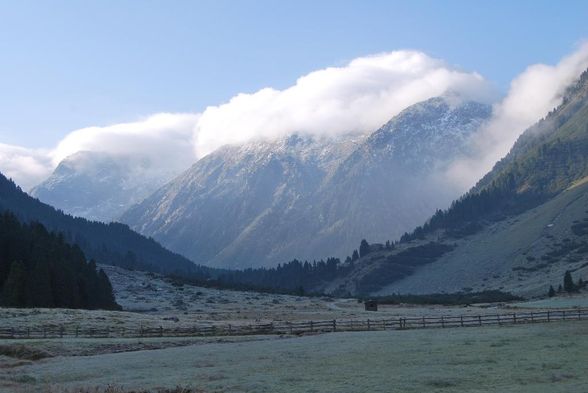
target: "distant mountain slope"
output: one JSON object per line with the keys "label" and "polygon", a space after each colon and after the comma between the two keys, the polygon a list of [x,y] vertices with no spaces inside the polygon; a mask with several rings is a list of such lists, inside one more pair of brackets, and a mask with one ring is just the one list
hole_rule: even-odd
{"label": "distant mountain slope", "polygon": [[117,219],[126,209],[142,200],[175,176],[178,172],[163,170],[152,164],[148,158],[129,156],[115,155],[103,152],[81,151],[66,158],[60,163],[49,178],[31,190],[31,195],[71,215],[104,222],[109,222]]}
{"label": "distant mountain slope", "polygon": [[258,141],[241,146],[226,146],[202,159],[186,172],[123,215],[122,220],[141,232],[154,237],[172,249],[190,257],[196,261],[215,266],[238,268],[283,262],[300,251],[299,244],[301,236],[308,240],[312,235],[312,222],[307,221],[310,198],[338,164],[351,150],[357,142],[350,140],[337,141],[316,139],[308,137],[292,136],[276,142]]}
{"label": "distant mountain slope", "polygon": [[87,258],[95,260],[100,263],[130,267],[159,272],[205,273],[201,269],[185,258],[167,250],[151,239],[146,238],[129,229],[126,225],[117,223],[105,224],[67,215],[41,202],[25,193],[11,181],[0,173],[0,211],[9,211],[13,213],[23,222],[38,221],[51,231],[62,232],[69,243],[76,244],[82,249]]}
{"label": "distant mountain slope", "polygon": [[411,275],[383,287],[377,292],[381,294],[402,293],[417,293],[454,292],[466,290],[480,291],[487,289],[496,289],[527,296],[546,295],[550,284],[556,288],[561,284],[566,270],[570,270],[575,280],[588,278],[588,236],[577,228],[588,225],[588,182],[563,192],[547,202],[520,215],[490,224],[476,234],[454,240],[455,249],[442,256],[434,262],[418,269]]}
{"label": "distant mountain slope", "polygon": [[[428,293],[469,289],[507,289],[518,293],[534,295],[545,293],[551,284],[557,286],[567,269],[586,279],[588,260],[588,184],[588,72],[584,72],[576,84],[569,89],[561,105],[544,119],[523,133],[508,155],[469,192],[453,203],[449,209],[437,212],[426,224],[405,235],[395,250],[370,254],[356,263],[357,267],[349,276],[330,285],[329,290],[383,294],[397,292]],[[438,251],[430,258],[424,258],[426,245],[435,245]],[[415,254],[416,258],[399,258],[408,252]]]}
{"label": "distant mountain slope", "polygon": [[422,222],[439,208],[445,207],[464,190],[444,182],[439,174],[457,157],[467,152],[469,138],[491,114],[491,107],[475,102],[461,102],[457,98],[437,97],[409,107],[367,138],[339,167],[327,184],[321,190],[322,194],[313,213],[323,218],[322,232],[325,238],[317,248],[323,247],[336,251],[336,255],[345,255],[364,238],[379,242],[399,237],[408,228],[413,228]]}
{"label": "distant mountain slope", "polygon": [[153,237],[172,249],[200,263],[221,267],[244,267],[273,266],[295,258],[312,260],[332,256],[343,257],[366,235],[381,241],[398,236],[431,215],[436,208],[445,206],[462,191],[440,183],[435,175],[452,157],[462,154],[467,145],[467,139],[490,115],[490,106],[471,102],[463,102],[455,97],[433,98],[410,107],[368,138],[324,140],[307,137],[293,136],[277,142],[252,142],[242,146],[227,146],[203,158],[182,175],[124,214],[121,219],[140,232]]}

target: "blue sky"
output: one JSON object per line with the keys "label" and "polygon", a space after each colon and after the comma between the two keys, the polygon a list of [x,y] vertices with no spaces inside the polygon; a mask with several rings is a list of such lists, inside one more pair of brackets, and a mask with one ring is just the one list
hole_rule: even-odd
{"label": "blue sky", "polygon": [[201,112],[208,106],[223,103],[239,92],[254,92],[263,87],[284,88],[293,84],[298,77],[316,69],[344,64],[355,57],[400,49],[417,49],[467,70],[477,71],[505,92],[511,79],[533,63],[555,63],[588,36],[588,1],[549,2],[545,1],[435,1],[222,1],[0,1],[0,142],[31,147],[51,147],[71,130],[92,125],[105,125],[132,120],[157,112]]}

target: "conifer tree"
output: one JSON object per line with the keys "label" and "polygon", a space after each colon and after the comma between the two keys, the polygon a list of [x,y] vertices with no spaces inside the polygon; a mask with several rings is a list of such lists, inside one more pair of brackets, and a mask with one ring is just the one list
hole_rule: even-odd
{"label": "conifer tree", "polygon": [[115,301],[111,284],[104,272],[97,271],[95,262],[87,263],[84,255],[79,247],[66,244],[64,236],[47,231],[44,226],[38,223],[22,224],[10,213],[0,214],[0,305],[14,307],[48,307],[120,309]]}
{"label": "conifer tree", "polygon": [[575,291],[575,285],[572,278],[570,271],[566,271],[564,275],[563,286],[564,290],[569,293]]}
{"label": "conifer tree", "polygon": [[370,247],[368,242],[364,239],[361,242],[359,250],[359,256],[362,257],[363,257],[369,253],[369,251]]}
{"label": "conifer tree", "polygon": [[11,264],[9,273],[3,287],[3,299],[2,303],[6,306],[17,307],[22,307],[26,305],[26,272],[24,264],[20,261],[15,261]]}

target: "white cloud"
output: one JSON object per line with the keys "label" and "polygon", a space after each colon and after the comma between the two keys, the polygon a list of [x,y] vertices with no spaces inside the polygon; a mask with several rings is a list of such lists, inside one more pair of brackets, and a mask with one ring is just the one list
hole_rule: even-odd
{"label": "white cloud", "polygon": [[363,133],[377,128],[403,109],[416,102],[451,91],[473,98],[488,100],[492,95],[491,89],[480,75],[459,70],[417,51],[398,51],[355,59],[345,66],[322,69],[299,78],[295,85],[281,91],[267,88],[252,94],[238,94],[224,105],[208,107],[202,114],[157,114],[140,121],[101,127],[89,127],[71,132],[55,148],[44,151],[34,151],[22,148],[5,146],[0,150],[0,170],[13,177],[16,182],[27,188],[38,183],[64,158],[79,151],[94,151],[131,156],[148,157],[153,167],[174,173],[186,168],[198,158],[225,144],[241,143],[258,138],[278,138],[295,132],[308,133],[320,136],[331,136],[343,133]]}
{"label": "white cloud", "polygon": [[89,151],[106,152],[114,155],[135,156],[148,158],[153,164],[173,171],[185,169],[193,163],[196,158],[193,147],[193,130],[199,116],[194,114],[178,114],[160,113],[140,121],[125,123],[102,127],[92,127],[80,129],[72,132],[65,137],[50,154],[54,167],[66,157],[80,151]]}
{"label": "white cloud", "polygon": [[[377,128],[411,104],[449,92],[455,92],[466,98],[487,102],[494,101],[495,92],[480,74],[460,70],[418,51],[398,51],[358,58],[342,67],[332,67],[312,72],[298,79],[294,85],[283,90],[265,88],[251,94],[238,94],[225,104],[209,107],[201,114],[157,114],[138,121],[101,127],[90,127],[71,132],[54,149],[34,150],[0,144],[0,170],[12,178],[26,189],[43,180],[62,159],[79,151],[94,151],[148,158],[153,167],[172,173],[185,169],[197,159],[226,144],[237,144],[260,138],[279,138],[295,132],[324,136],[368,132]],[[559,103],[563,91],[588,65],[588,46],[584,45],[573,54],[565,58],[557,66],[533,65],[513,81],[508,95],[500,103],[495,105],[493,119],[477,136],[473,143],[474,156],[455,163],[448,173],[450,179],[464,187],[469,187],[506,153],[521,132],[540,118]]]}
{"label": "white cloud", "polygon": [[53,169],[65,158],[77,152],[86,151],[103,152],[137,159],[142,164],[148,163],[148,167],[156,174],[172,176],[189,167],[196,159],[194,149],[193,130],[199,116],[194,114],[178,114],[160,113],[135,122],[124,123],[101,127],[89,127],[71,132],[52,149],[43,149],[37,150],[14,146],[0,144],[0,171],[11,178],[22,187],[27,190],[38,184],[49,176]]}
{"label": "white cloud", "polygon": [[29,149],[5,144],[0,144],[0,170],[6,176],[13,179],[15,182],[26,190],[43,180],[50,174],[52,168],[51,161],[49,157],[48,151],[44,150]]}
{"label": "white cloud", "polygon": [[403,109],[417,102],[452,91],[467,97],[487,101],[494,96],[492,89],[480,75],[455,69],[440,60],[432,58],[421,52],[413,51],[398,51],[355,59],[344,67],[328,68],[313,72],[298,79],[296,84],[284,90],[266,88],[252,94],[239,94],[223,105],[208,107],[203,113],[196,127],[196,148],[198,156],[204,155],[225,144],[238,144],[257,138],[276,138],[296,132],[324,136],[331,136],[344,133],[363,133],[376,129]]}
{"label": "white cloud", "polygon": [[448,170],[449,179],[465,190],[471,187],[486,173],[490,170],[497,161],[506,155],[516,140],[525,130],[545,116],[551,110],[561,104],[563,94],[566,88],[571,85],[588,66],[588,42],[578,48],[575,52],[564,58],[555,66],[540,64],[530,66],[512,81],[508,94],[503,100],[494,106],[492,120],[472,138],[472,156],[457,160]]}

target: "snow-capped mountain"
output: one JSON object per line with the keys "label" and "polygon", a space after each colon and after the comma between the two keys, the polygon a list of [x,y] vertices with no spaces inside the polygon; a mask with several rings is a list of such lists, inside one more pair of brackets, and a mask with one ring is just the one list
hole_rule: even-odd
{"label": "snow-capped mountain", "polygon": [[82,151],[69,156],[61,161],[49,178],[31,190],[31,194],[44,202],[60,209],[67,213],[93,220],[108,222],[114,220],[131,206],[139,202],[178,174],[178,171],[163,170],[146,157],[115,155],[103,152]]}
{"label": "snow-capped mountain", "polygon": [[461,155],[466,153],[469,147],[468,138],[491,116],[491,106],[474,102],[461,102],[455,98],[432,98],[408,108],[371,135],[339,166],[329,182],[322,190],[320,202],[316,204],[315,214],[323,218],[321,242],[317,247],[323,247],[339,255],[349,252],[351,246],[357,247],[362,238],[380,241],[399,238],[405,231],[409,231],[421,223],[439,208],[443,208],[464,191],[454,184],[447,183],[442,175],[448,164]]}
{"label": "snow-capped mountain", "polygon": [[161,240],[171,248],[199,262],[220,266],[233,267],[258,266],[276,262],[300,252],[298,245],[300,238],[305,233],[311,234],[309,223],[298,219],[306,216],[315,196],[325,181],[345,157],[353,151],[362,138],[347,138],[340,140],[320,140],[295,135],[278,141],[257,141],[239,146],[226,146],[201,159],[187,171],[123,215],[121,220],[143,232]]}
{"label": "snow-capped mountain", "polygon": [[376,241],[396,238],[424,220],[438,208],[444,207],[463,191],[439,181],[438,171],[467,148],[467,138],[490,116],[491,108],[487,105],[446,97],[431,99],[408,108],[368,137],[321,139],[304,136],[292,136],[279,141],[257,141],[238,146],[226,146],[201,159],[188,170],[122,215],[121,220],[145,235],[152,236],[173,250],[182,253],[197,262],[222,267],[269,266],[295,258],[308,259],[348,255],[364,237]]}

